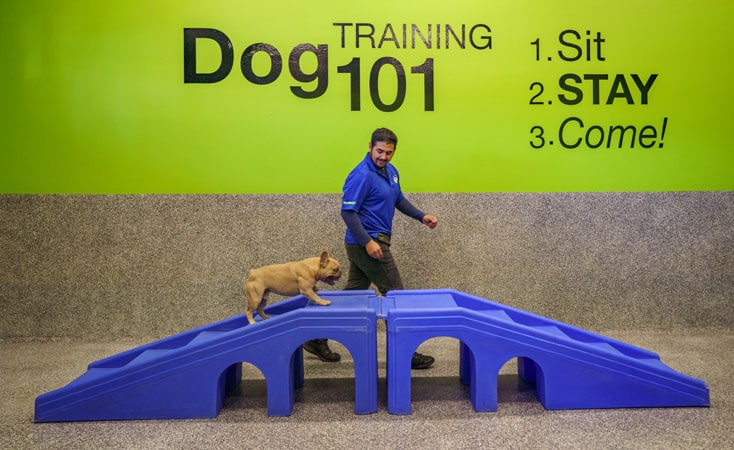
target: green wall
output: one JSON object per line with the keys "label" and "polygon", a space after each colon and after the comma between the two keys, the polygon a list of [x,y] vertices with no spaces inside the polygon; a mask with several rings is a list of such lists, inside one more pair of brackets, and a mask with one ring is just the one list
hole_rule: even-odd
{"label": "green wall", "polygon": [[4,60],[0,86],[5,112],[0,131],[0,193],[337,193],[348,170],[363,157],[371,130],[381,125],[395,129],[400,139],[395,163],[403,174],[403,190],[415,192],[559,192],[729,190],[734,188],[734,162],[729,141],[732,106],[730,24],[734,9],[730,2],[699,2],[691,0],[510,2],[476,0],[449,3],[431,0],[409,5],[383,0],[361,4],[325,2],[157,1],[104,2],[31,0],[7,5],[0,21],[4,34],[0,47]]}

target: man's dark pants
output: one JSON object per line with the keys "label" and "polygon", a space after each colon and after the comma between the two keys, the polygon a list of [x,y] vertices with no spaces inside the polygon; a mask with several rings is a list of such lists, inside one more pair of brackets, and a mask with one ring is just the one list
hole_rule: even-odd
{"label": "man's dark pants", "polygon": [[370,257],[365,248],[359,245],[346,244],[346,249],[349,262],[349,271],[346,290],[363,290],[368,289],[371,283],[374,283],[381,295],[385,295],[389,290],[399,290],[404,288],[396,263],[390,251],[389,245],[378,241],[383,253],[383,258],[378,260]]}

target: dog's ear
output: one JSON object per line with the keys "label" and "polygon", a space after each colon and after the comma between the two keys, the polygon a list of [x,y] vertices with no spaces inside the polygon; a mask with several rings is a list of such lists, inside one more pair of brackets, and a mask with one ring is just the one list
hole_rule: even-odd
{"label": "dog's ear", "polygon": [[330,256],[328,250],[329,249],[324,248],[322,250],[321,248],[320,259],[320,263],[321,267],[326,267],[328,263]]}

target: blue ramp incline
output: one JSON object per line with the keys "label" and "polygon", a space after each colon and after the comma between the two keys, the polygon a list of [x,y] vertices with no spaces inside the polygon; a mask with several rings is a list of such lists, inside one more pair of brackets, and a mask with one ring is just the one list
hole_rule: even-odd
{"label": "blue ramp incline", "polygon": [[143,419],[198,418],[215,418],[221,409],[225,393],[240,384],[242,373],[242,362],[252,363],[263,373],[267,388],[268,414],[272,416],[290,415],[294,400],[294,389],[304,382],[302,343],[310,339],[327,338],[337,340],[348,349],[354,360],[356,413],[371,413],[377,411],[377,355],[376,324],[381,305],[372,291],[322,291],[319,295],[333,303],[328,306],[312,305],[303,295],[270,305],[265,310],[272,318],[250,325],[243,314],[163,339],[89,364],[87,372],[65,386],[37,397],[35,407],[35,422]]}
{"label": "blue ramp incline", "polygon": [[388,412],[408,415],[411,411],[411,356],[421,343],[431,338],[443,336],[454,337],[460,341],[460,380],[470,386],[471,400],[476,411],[497,411],[497,377],[502,366],[511,359],[518,358],[518,375],[527,382],[535,383],[539,400],[546,409],[710,406],[709,391],[705,382],[677,372],[661,362],[658,354],[537,315],[453,290],[389,291],[382,304],[382,314],[387,324],[387,366]]}

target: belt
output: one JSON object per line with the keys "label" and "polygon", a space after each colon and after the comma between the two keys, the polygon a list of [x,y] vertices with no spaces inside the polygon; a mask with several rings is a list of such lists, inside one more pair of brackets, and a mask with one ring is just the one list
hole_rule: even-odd
{"label": "belt", "polygon": [[383,233],[378,233],[377,240],[378,241],[387,245],[390,246],[391,241],[391,237],[389,234]]}

